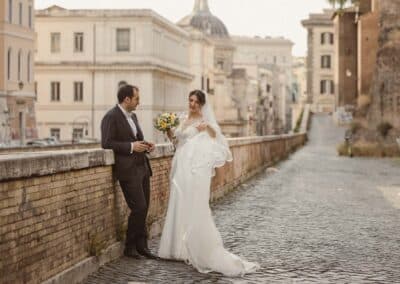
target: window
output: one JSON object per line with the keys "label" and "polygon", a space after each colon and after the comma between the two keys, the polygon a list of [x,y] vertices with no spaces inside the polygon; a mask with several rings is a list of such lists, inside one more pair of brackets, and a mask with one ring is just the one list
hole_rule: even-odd
{"label": "window", "polygon": [[205,79],[203,75],[201,78],[201,90],[204,90],[204,81]]}
{"label": "window", "polygon": [[17,75],[18,81],[21,81],[22,64],[22,51],[19,51],[18,56],[18,63],[17,67],[18,69],[17,68],[18,72]]}
{"label": "window", "polygon": [[60,82],[51,82],[51,101],[56,102],[60,101]]}
{"label": "window", "polygon": [[35,101],[37,101],[38,87],[38,82],[35,81],[34,84],[35,97]]}
{"label": "window", "polygon": [[329,55],[325,55],[321,56],[321,68],[326,69],[330,69],[331,67],[331,56]]}
{"label": "window", "polygon": [[58,128],[51,128],[50,131],[50,137],[54,137],[58,139],[56,140],[60,140],[60,129]]}
{"label": "window", "polygon": [[333,94],[334,94],[334,89],[335,91],[334,87],[335,89],[334,82],[333,80],[330,80],[330,93]]}
{"label": "window", "polygon": [[73,141],[76,141],[82,138],[83,138],[83,128],[74,128],[73,131],[73,135],[72,133],[73,139]]}
{"label": "window", "polygon": [[13,0],[9,0],[8,3],[8,15],[9,23],[12,23],[13,19]]}
{"label": "window", "polygon": [[324,32],[326,33],[321,33],[321,45],[328,44],[328,43],[332,45],[333,43],[334,45],[334,34],[329,32]]}
{"label": "window", "polygon": [[334,94],[334,81],[332,80],[321,80],[320,85],[320,94]]}
{"label": "window", "polygon": [[325,80],[321,80],[320,85],[320,94],[325,94],[326,92],[326,82]]}
{"label": "window", "polygon": [[128,29],[117,29],[116,38],[116,50],[119,52],[125,52],[130,51],[130,30]]}
{"label": "window", "polygon": [[60,52],[60,42],[61,34],[59,33],[51,33],[51,52],[54,53]]}
{"label": "window", "polygon": [[12,63],[11,65],[12,56],[12,52],[11,47],[8,51],[7,60],[7,76],[8,80],[11,80],[11,69]]}
{"label": "window", "polygon": [[22,25],[23,23],[23,4],[21,3],[19,3],[19,25]]}
{"label": "window", "polygon": [[32,54],[28,53],[27,60],[27,82],[30,82],[31,80],[31,55]]}
{"label": "window", "polygon": [[271,87],[268,83],[266,86],[266,92],[269,93],[270,93]]}
{"label": "window", "polygon": [[74,82],[74,100],[75,102],[79,102],[83,101],[83,82]]}
{"label": "window", "polygon": [[83,52],[84,42],[84,34],[82,33],[74,33],[74,51],[77,52]]}
{"label": "window", "polygon": [[28,22],[29,28],[32,28],[33,26],[32,18],[33,14],[31,13],[33,13],[32,8],[32,6],[29,6],[28,11]]}
{"label": "window", "polygon": [[207,93],[210,93],[210,89],[211,91],[210,86],[210,80],[208,77],[206,83],[207,89]]}
{"label": "window", "polygon": [[224,68],[224,61],[222,60],[220,60],[217,62],[217,66],[219,70],[223,70]]}

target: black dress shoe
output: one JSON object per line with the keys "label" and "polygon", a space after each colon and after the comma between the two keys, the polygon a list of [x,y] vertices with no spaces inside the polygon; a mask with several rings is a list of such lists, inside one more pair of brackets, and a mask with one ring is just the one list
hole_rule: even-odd
{"label": "black dress shoe", "polygon": [[144,249],[137,249],[138,254],[145,257],[149,259],[154,259],[156,260],[161,259],[159,257],[153,254],[152,254],[150,250],[146,248],[142,248]]}
{"label": "black dress shoe", "polygon": [[124,256],[133,258],[138,259],[140,259],[141,258],[139,254],[136,249],[132,248],[125,248],[123,253],[124,255]]}

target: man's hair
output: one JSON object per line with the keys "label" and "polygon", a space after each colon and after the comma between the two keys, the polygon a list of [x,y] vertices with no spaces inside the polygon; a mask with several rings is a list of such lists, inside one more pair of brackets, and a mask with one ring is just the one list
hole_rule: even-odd
{"label": "man's hair", "polygon": [[135,86],[126,84],[120,87],[118,93],[118,102],[121,103],[125,100],[126,97],[133,98],[134,96],[134,92],[138,92],[139,90],[139,88]]}

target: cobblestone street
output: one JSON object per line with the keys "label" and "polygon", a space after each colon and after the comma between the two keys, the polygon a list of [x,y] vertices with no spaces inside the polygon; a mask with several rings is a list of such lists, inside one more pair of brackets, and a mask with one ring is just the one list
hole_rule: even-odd
{"label": "cobblestone street", "polygon": [[[140,282],[153,283],[400,283],[400,161],[395,159],[383,159],[345,158],[336,156],[336,144],[343,139],[343,130],[335,128],[330,117],[321,115],[313,118],[308,144],[284,162],[276,165],[277,171],[267,171],[244,184],[236,191],[213,205],[215,220],[224,240],[225,246],[232,252],[252,261],[260,262],[262,269],[257,272],[241,278],[227,278],[215,273],[207,274],[200,274],[191,267],[182,263],[146,260],[134,260],[124,257],[105,266],[87,279],[87,284]],[[158,239],[151,241],[152,251],[157,252]]]}

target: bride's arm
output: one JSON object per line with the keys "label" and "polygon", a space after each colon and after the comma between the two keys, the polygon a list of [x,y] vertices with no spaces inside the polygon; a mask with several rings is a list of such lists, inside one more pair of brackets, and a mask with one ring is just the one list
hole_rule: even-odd
{"label": "bride's arm", "polygon": [[209,137],[215,138],[216,136],[216,131],[208,124],[204,122],[202,123],[196,127],[199,132],[203,131],[207,131],[207,133],[211,136]]}
{"label": "bride's arm", "polygon": [[211,127],[209,126],[211,125],[207,125],[206,130],[211,137],[214,138],[216,137],[216,133],[214,129]]}
{"label": "bride's arm", "polygon": [[175,135],[173,130],[172,129],[168,129],[170,130],[167,130],[166,135],[167,133],[167,136],[171,142],[175,145],[177,144],[177,139]]}
{"label": "bride's arm", "polygon": [[171,142],[172,142],[174,135],[174,131],[172,129],[168,129],[166,133],[167,133],[167,136]]}

